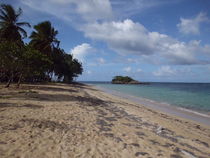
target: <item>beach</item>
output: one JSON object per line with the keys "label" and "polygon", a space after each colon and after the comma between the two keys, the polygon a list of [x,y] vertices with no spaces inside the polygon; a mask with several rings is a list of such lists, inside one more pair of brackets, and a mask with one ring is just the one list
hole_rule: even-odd
{"label": "beach", "polygon": [[28,84],[24,84],[18,89],[13,85],[9,88],[4,88],[0,84],[0,157],[4,158],[8,157],[33,158],[42,157],[46,158],[59,157],[63,158],[74,157],[94,157],[98,158],[103,157],[167,157],[175,158],[188,157],[210,157],[210,126],[201,123],[165,113],[133,101],[106,93],[92,86],[81,84],[69,84],[54,83],[50,84],[38,84],[32,85]]}

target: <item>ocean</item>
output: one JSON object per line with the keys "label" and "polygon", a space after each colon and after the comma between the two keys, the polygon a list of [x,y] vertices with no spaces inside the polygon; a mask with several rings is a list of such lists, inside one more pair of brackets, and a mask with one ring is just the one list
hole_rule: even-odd
{"label": "ocean", "polygon": [[112,84],[109,82],[84,82],[87,84],[93,85],[99,87],[109,90],[111,90],[114,92],[118,92],[126,95],[133,96],[143,99],[144,99],[161,104],[178,107],[187,110],[191,111],[190,110],[201,113],[204,113],[210,116],[210,83],[161,83],[139,84],[132,85],[120,84]]}

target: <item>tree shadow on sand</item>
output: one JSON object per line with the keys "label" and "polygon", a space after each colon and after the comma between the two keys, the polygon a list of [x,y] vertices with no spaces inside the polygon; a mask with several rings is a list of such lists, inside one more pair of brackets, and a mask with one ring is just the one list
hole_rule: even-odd
{"label": "tree shadow on sand", "polygon": [[32,93],[28,93],[28,94],[21,97],[23,99],[33,100],[40,101],[47,101],[51,102],[52,101],[56,101],[63,102],[61,101],[77,102],[82,104],[80,105],[91,106],[105,106],[107,104],[113,103],[111,102],[102,100],[95,97],[89,96],[78,96],[62,94],[46,94]]}
{"label": "tree shadow on sand", "polygon": [[24,108],[37,109],[42,108],[44,107],[40,105],[30,104],[19,105],[12,103],[0,103],[0,108]]}
{"label": "tree shadow on sand", "polygon": [[77,84],[73,84],[73,86],[78,88],[87,89],[95,91],[99,91],[98,90],[93,88],[89,85],[87,85],[80,83],[75,83]]}
{"label": "tree shadow on sand", "polygon": [[40,128],[45,129],[47,128],[52,131],[59,130],[64,131],[68,131],[70,128],[67,124],[63,123],[59,123],[55,121],[47,120],[31,119],[22,119],[21,122],[21,124],[25,124],[31,126],[33,127],[31,128]]}
{"label": "tree shadow on sand", "polygon": [[43,86],[41,86],[36,89],[40,90],[47,91],[62,92],[69,92],[74,93],[79,91],[72,89],[69,88],[67,90],[66,88],[54,87],[50,86],[52,87],[46,86],[48,87]]}

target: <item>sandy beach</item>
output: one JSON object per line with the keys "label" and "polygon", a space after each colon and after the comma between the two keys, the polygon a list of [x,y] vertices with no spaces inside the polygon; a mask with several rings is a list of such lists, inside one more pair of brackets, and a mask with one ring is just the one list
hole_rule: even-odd
{"label": "sandy beach", "polygon": [[15,88],[13,84],[11,88],[7,89],[0,85],[0,155],[1,158],[15,157],[16,158],[72,158],[76,157],[89,158],[105,158],[122,157],[126,158],[135,157],[155,157],[177,158],[188,157],[192,158],[197,157],[210,157],[210,126],[205,125],[157,111],[137,103],[101,91],[91,86],[79,84],[45,84],[41,85],[21,85],[21,88]]}

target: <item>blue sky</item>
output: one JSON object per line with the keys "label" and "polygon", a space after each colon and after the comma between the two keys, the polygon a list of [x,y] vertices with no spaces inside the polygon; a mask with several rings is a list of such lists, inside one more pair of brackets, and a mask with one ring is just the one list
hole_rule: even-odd
{"label": "blue sky", "polygon": [[[58,38],[61,42],[61,46],[67,53],[71,53],[83,63],[84,70],[83,75],[76,80],[91,81],[110,81],[116,75],[127,75],[141,81],[182,82],[210,82],[210,0],[4,0],[1,2],[11,4],[16,8],[21,7],[23,10],[23,15],[20,20],[29,22],[33,25],[39,22],[47,20],[51,21],[53,25],[59,32]],[[27,29],[29,34],[33,29]]]}

